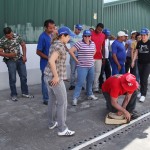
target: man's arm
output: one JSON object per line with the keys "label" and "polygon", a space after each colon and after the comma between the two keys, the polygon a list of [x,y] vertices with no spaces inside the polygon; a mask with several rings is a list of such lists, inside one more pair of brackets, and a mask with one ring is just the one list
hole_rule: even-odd
{"label": "man's arm", "polygon": [[38,55],[42,58],[44,58],[44,59],[48,60],[48,56],[43,53],[39,50],[37,50],[36,53]]}
{"label": "man's arm", "polygon": [[3,49],[1,47],[0,50],[0,56],[11,58],[15,57],[17,55],[14,53],[5,53]]}
{"label": "man's arm", "polygon": [[128,92],[125,96],[124,100],[122,104],[122,106],[125,110],[126,108],[126,107],[128,104],[131,98],[132,94],[128,94]]}
{"label": "man's arm", "polygon": [[26,46],[25,42],[22,42],[21,44],[23,56],[22,57],[24,64],[27,60],[26,55]]}
{"label": "man's arm", "polygon": [[131,116],[129,112],[124,108],[118,104],[117,100],[119,99],[117,98],[111,97],[111,102],[112,106],[118,110],[118,112],[121,112],[125,115],[126,119],[130,121]]}
{"label": "man's arm", "polygon": [[118,71],[122,70],[121,69],[121,65],[120,65],[116,55],[114,52],[112,55],[112,57],[114,61],[118,67]]}

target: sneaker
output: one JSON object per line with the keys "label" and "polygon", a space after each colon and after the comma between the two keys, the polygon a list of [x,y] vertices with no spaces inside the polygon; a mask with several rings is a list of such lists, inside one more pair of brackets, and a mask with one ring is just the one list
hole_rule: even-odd
{"label": "sneaker", "polygon": [[97,90],[92,91],[95,93],[101,93]]}
{"label": "sneaker", "polygon": [[51,130],[58,126],[58,123],[56,121],[53,126],[50,127],[49,125],[49,129]]}
{"label": "sneaker", "polygon": [[71,90],[75,89],[75,86],[71,86],[70,85],[69,90]]}
{"label": "sneaker", "polygon": [[34,96],[30,94],[22,94],[22,97],[27,98],[34,98]]}
{"label": "sneaker", "polygon": [[145,96],[141,96],[139,100],[140,102],[144,102],[145,100]]}
{"label": "sneaker", "polygon": [[97,100],[99,98],[94,95],[90,95],[90,97],[89,95],[87,99],[90,100]]}
{"label": "sneaker", "polygon": [[137,96],[139,99],[141,97],[141,93],[138,93]]}
{"label": "sneaker", "polygon": [[72,131],[67,128],[62,132],[58,132],[58,136],[71,136],[75,134],[75,131]]}
{"label": "sneaker", "polygon": [[77,101],[78,101],[76,97],[74,100],[73,98],[72,105],[73,106],[77,106]]}
{"label": "sneaker", "polygon": [[11,100],[15,102],[18,101],[16,96],[12,96],[11,99]]}

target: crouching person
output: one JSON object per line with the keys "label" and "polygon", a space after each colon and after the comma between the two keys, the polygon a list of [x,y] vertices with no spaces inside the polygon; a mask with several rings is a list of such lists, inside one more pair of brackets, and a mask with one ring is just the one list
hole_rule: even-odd
{"label": "crouching person", "polygon": [[63,27],[58,30],[58,39],[52,43],[47,66],[46,67],[44,71],[44,80],[47,86],[49,93],[48,111],[49,129],[54,129],[56,126],[58,129],[58,135],[61,136],[70,136],[75,134],[75,131],[73,131],[69,130],[65,122],[66,122],[67,106],[67,97],[66,88],[63,80],[66,79],[66,65],[65,65],[67,53],[66,51],[67,49],[65,45],[68,41],[69,41],[71,32],[70,32],[69,28],[65,27]]}
{"label": "crouching person", "polygon": [[[134,111],[136,104],[137,94],[136,90],[138,89],[138,83],[136,80],[135,76],[129,73],[127,73],[123,75],[118,74],[113,76],[112,76],[105,81],[102,86],[102,91],[106,101],[106,106],[109,111],[117,114],[118,116],[123,115],[124,115],[127,120],[130,121],[131,117],[134,119],[138,117],[138,114]],[[125,97],[123,101],[122,105],[119,105],[118,101],[118,97],[122,95],[125,95]]]}

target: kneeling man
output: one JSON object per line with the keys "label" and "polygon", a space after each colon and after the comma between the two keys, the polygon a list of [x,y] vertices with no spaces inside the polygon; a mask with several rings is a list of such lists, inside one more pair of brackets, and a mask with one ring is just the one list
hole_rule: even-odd
{"label": "kneeling man", "polygon": [[[129,73],[127,73],[123,75],[118,74],[110,77],[103,83],[102,87],[102,91],[104,96],[106,100],[106,105],[109,111],[112,112],[117,113],[117,115],[124,115],[127,120],[130,121],[131,117],[131,113],[132,114],[134,109],[135,109],[136,104],[137,94],[136,90],[138,89],[138,83],[136,80],[135,76]],[[124,101],[123,101],[122,105],[119,105],[118,101],[118,97],[122,95],[125,95]],[[134,116],[133,118],[135,118]]]}

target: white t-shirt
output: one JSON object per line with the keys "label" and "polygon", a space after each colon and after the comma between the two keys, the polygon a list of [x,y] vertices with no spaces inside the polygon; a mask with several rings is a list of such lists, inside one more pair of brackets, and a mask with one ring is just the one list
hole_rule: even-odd
{"label": "white t-shirt", "polygon": [[105,39],[105,58],[109,58],[109,51],[110,43],[109,39]]}

